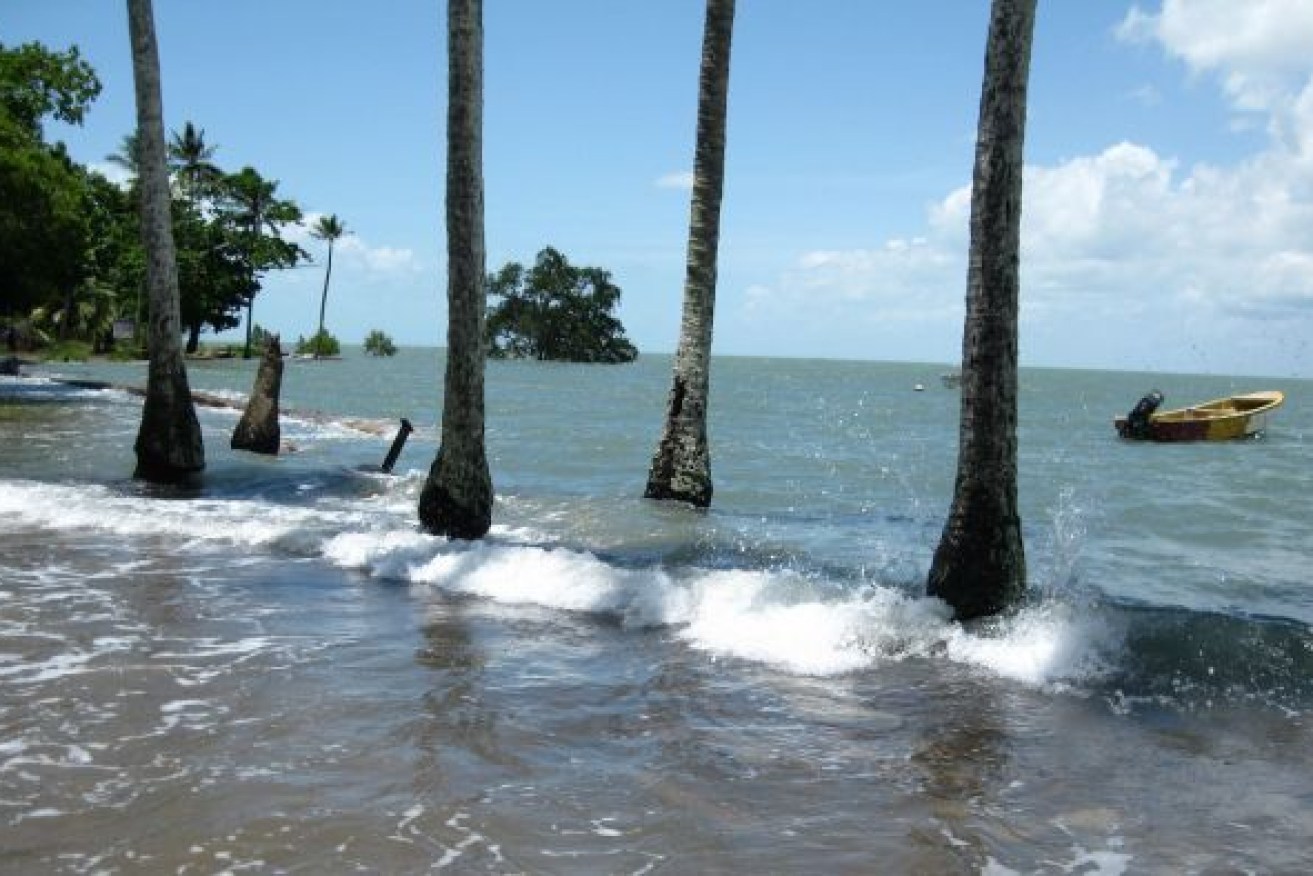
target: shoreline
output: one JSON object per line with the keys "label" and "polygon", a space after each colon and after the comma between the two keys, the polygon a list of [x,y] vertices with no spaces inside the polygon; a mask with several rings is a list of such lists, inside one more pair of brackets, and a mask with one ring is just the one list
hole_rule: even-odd
{"label": "shoreline", "polygon": [[[324,425],[338,425],[376,437],[386,437],[391,425],[385,426],[364,418],[334,417],[319,411],[280,409],[279,415]],[[57,377],[32,377],[28,375],[17,375],[25,379],[41,379],[75,388],[96,391],[120,391],[139,398],[145,398],[146,390],[142,387],[99,380]],[[210,392],[193,389],[191,393],[193,402],[202,407],[240,411],[245,410],[245,404]]]}

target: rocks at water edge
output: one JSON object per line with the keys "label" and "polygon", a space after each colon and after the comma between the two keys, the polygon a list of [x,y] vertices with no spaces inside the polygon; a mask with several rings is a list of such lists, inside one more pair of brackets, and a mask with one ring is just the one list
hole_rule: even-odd
{"label": "rocks at water edge", "polygon": [[283,360],[279,335],[272,335],[267,339],[252,391],[244,412],[232,435],[231,448],[276,456],[280,447],[279,400],[283,367]]}

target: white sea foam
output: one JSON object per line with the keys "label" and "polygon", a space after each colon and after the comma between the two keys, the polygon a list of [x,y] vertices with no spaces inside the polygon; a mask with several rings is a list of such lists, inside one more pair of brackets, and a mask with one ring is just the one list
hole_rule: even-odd
{"label": "white sea foam", "polygon": [[0,495],[0,513],[12,527],[27,526],[59,531],[98,532],[127,536],[165,536],[257,546],[268,545],[311,527],[330,525],[336,520],[347,520],[349,516],[326,510],[247,501],[200,499],[184,502],[114,495],[105,487],[93,485],[77,486],[20,481],[7,481]]}
{"label": "white sea foam", "polygon": [[[621,567],[590,552],[547,544],[541,534],[498,527],[483,541],[466,543],[430,536],[402,523],[411,513],[410,483],[387,492],[373,504],[354,502],[350,511],[328,502],[302,508],[251,501],[200,500],[166,502],[150,498],[117,496],[105,488],[9,481],[0,496],[0,513],[14,525],[147,536],[169,534],[193,541],[259,547],[292,543],[340,567],[496,602],[614,616],[630,627],[670,626],[688,645],[713,655],[765,663],[793,673],[825,675],[856,671],[887,661],[914,658],[947,659],[1034,686],[1078,684],[1104,671],[1104,655],[1117,644],[1117,633],[1051,599],[993,626],[968,629],[951,622],[942,603],[883,586],[841,584],[782,570]],[[0,661],[0,678],[35,682],[86,670],[90,655],[65,654],[42,663],[17,666]],[[267,648],[269,643],[252,639],[233,644],[200,643],[185,652],[153,654],[158,660],[241,655]],[[105,648],[126,647],[130,642],[106,639]]]}
{"label": "white sea foam", "polygon": [[95,655],[86,653],[56,654],[43,661],[25,663],[0,667],[0,678],[11,679],[25,683],[34,683],[45,682],[84,671],[86,666]]}
{"label": "white sea foam", "polygon": [[880,586],[847,587],[784,570],[673,570],[618,567],[587,551],[522,544],[496,537],[473,543],[454,542],[413,531],[345,532],[326,541],[323,555],[340,566],[496,602],[617,616],[629,627],[670,626],[692,647],[720,657],[746,659],[800,674],[829,675],[861,670],[885,661],[912,658],[947,659],[1034,686],[1075,684],[1097,675],[1106,667],[1102,657],[1114,644],[1118,634],[1053,602],[1025,609],[1002,623],[971,630],[953,622],[944,603]]}

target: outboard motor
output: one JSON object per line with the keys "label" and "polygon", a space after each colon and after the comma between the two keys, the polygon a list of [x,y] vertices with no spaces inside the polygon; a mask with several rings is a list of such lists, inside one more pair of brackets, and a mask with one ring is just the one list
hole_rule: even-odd
{"label": "outboard motor", "polygon": [[1127,416],[1126,423],[1128,437],[1139,439],[1149,438],[1150,433],[1149,425],[1151,416],[1163,402],[1164,398],[1163,394],[1155,389],[1141,398]]}

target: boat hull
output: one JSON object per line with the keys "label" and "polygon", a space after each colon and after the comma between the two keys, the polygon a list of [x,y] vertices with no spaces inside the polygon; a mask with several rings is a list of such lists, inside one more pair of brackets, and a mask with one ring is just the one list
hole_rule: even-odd
{"label": "boat hull", "polygon": [[1225,441],[1249,438],[1260,434],[1266,429],[1270,415],[1284,402],[1284,395],[1277,390],[1229,397],[1186,408],[1175,409],[1151,415],[1145,433],[1137,435],[1132,433],[1126,417],[1117,417],[1114,422],[1118,433],[1122,438],[1162,442]]}

